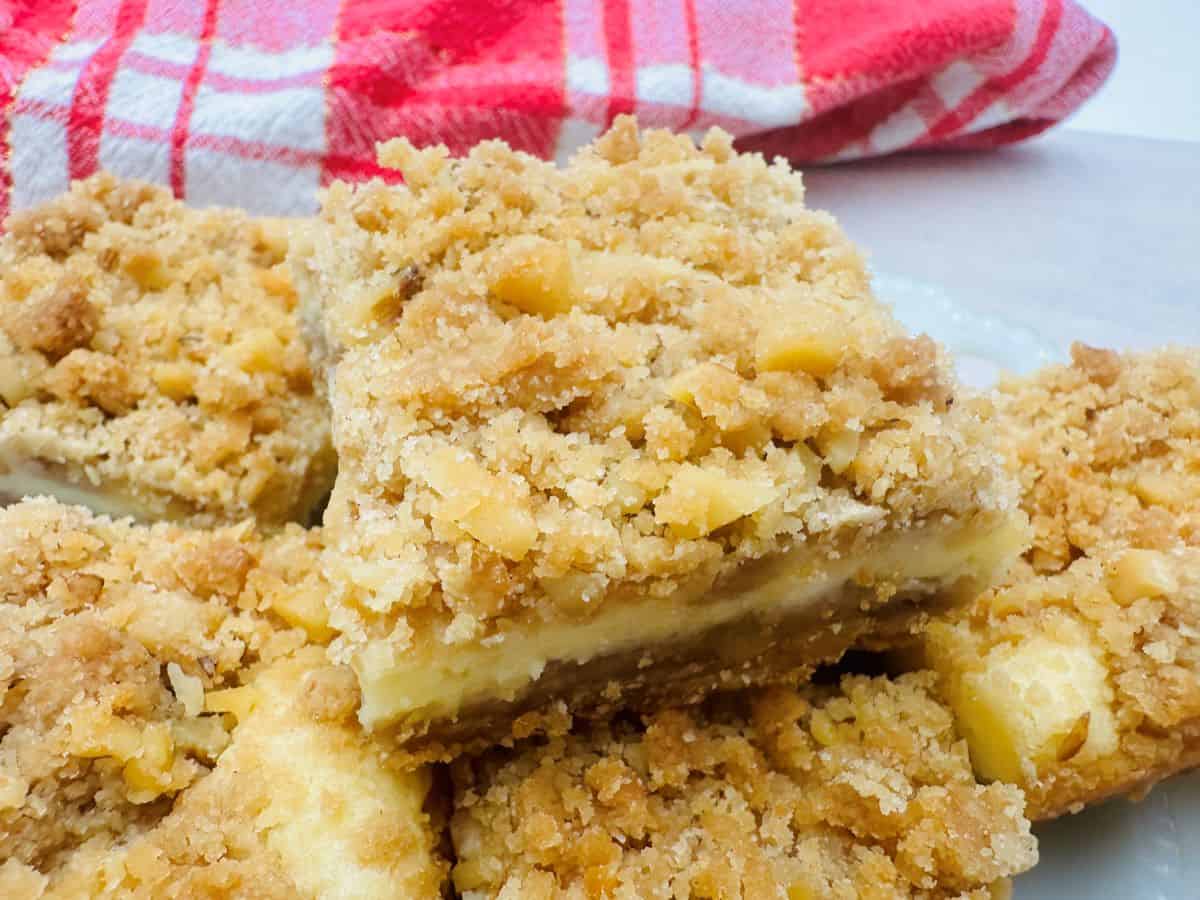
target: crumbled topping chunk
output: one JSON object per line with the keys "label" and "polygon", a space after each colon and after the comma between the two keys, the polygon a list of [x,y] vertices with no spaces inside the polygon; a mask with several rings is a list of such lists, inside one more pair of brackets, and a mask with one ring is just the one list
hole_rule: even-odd
{"label": "crumbled topping chunk", "polygon": [[929,694],[932,679],[926,674],[894,680],[850,677],[838,688],[780,689],[722,699],[703,710],[661,712],[642,723],[614,723],[595,730],[455,764],[456,806],[451,828],[458,861],[452,874],[457,888],[469,897],[724,897],[728,898],[989,897],[989,885],[1027,869],[1036,861],[1036,843],[1023,816],[1021,791],[1005,785],[978,786],[948,711]]}

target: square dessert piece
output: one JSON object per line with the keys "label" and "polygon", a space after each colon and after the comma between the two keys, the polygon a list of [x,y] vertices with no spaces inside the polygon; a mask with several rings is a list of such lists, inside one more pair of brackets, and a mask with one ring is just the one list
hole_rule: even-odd
{"label": "square dessert piece", "polygon": [[328,664],[324,650],[277,616],[277,609],[299,610],[322,591],[318,563],[319,538],[293,526],[266,540],[244,525],[207,532],[115,522],[44,499],[0,509],[0,897],[381,897],[438,898],[446,870],[435,849],[441,841],[425,808],[430,786],[428,771],[397,771],[387,749],[364,737],[353,717],[358,695],[354,675]]}
{"label": "square dessert piece", "polygon": [[1172,351],[1126,356],[1076,345],[1072,365],[1050,368],[1026,380],[1004,384],[997,396],[997,423],[1037,535],[1024,564],[963,612],[930,627],[926,649],[954,709],[980,775],[1023,786],[1032,818],[1049,818],[1124,792],[1141,793],[1165,776],[1200,764],[1200,353]]}
{"label": "square dessert piece", "polygon": [[1019,790],[1008,785],[977,785],[949,711],[929,694],[933,678],[927,673],[897,679],[849,677],[837,688],[771,688],[759,694],[725,696],[705,710],[658,712],[641,724],[618,721],[582,733],[455,762],[456,804],[450,827],[457,860],[451,875],[464,898],[520,897],[535,900],[564,897],[711,898],[856,900],[865,897],[994,898],[1007,878],[1033,866],[1038,856]]}
{"label": "square dessert piece", "polygon": [[828,215],[804,207],[801,177],[782,164],[732,152],[730,136],[713,130],[698,149],[688,137],[639,130],[626,118],[562,170],[492,141],[459,160],[397,140],[381,148],[382,163],[402,170],[405,186],[335,184],[325,195],[321,227],[295,263],[326,322],[339,476],[326,516],[334,653],[357,670],[363,693],[362,720],[437,758],[564,720],[564,711],[601,717],[620,707],[690,702],[713,690],[798,679],[858,641],[895,639],[1012,560],[1024,539],[1013,496],[973,401],[962,394],[932,341],[908,336],[872,294],[863,261]]}
{"label": "square dessert piece", "polygon": [[47,494],[112,515],[209,525],[252,517],[269,524],[307,520],[331,488],[335,466],[329,439],[328,409],[316,391],[295,311],[296,297],[285,260],[289,227],[282,221],[251,219],[237,210],[189,210],[163,189],[102,174],[73,185],[70,192],[43,206],[10,217],[0,247],[0,502]]}

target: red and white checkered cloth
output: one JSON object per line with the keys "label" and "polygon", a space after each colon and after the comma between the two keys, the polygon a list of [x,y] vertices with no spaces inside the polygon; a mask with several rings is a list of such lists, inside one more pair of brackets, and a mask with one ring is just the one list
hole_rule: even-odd
{"label": "red and white checkered cloth", "polygon": [[0,0],[0,214],[41,201],[99,168],[166,184],[191,202],[240,205],[261,213],[304,213],[315,208],[317,187],[337,179],[375,176],[374,142],[402,134],[419,143],[443,142],[459,153],[481,139],[497,136],[543,157],[562,157],[603,130],[617,113],[635,112],[642,122],[697,133],[717,124],[740,137],[740,146],[803,161],[841,160],[911,148],[996,145],[1034,135],[1069,114],[1099,87],[1115,64],[1113,34],[1071,0],[306,0]]}

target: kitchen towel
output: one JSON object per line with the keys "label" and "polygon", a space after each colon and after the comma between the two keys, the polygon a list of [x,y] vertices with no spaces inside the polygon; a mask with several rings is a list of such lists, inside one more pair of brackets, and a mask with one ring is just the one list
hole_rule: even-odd
{"label": "kitchen towel", "polygon": [[304,214],[315,209],[317,188],[338,178],[396,177],[375,164],[374,143],[398,135],[462,152],[481,139],[497,137],[544,158],[562,158],[600,133],[617,114],[634,112],[642,123],[698,134],[717,125],[739,137],[739,147],[804,163],[838,161],[911,149],[996,146],[1034,135],[1067,116],[1100,87],[1116,61],[1113,33],[1071,0],[306,0],[0,0],[0,215],[45,200],[98,169],[164,183],[191,203],[237,205],[266,214]]}

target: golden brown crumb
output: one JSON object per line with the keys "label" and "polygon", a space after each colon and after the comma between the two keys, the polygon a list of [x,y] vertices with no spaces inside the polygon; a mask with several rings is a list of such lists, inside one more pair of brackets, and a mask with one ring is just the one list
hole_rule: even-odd
{"label": "golden brown crumb", "polygon": [[[871,294],[863,261],[829,215],[805,208],[800,177],[783,165],[732,152],[729,136],[714,130],[699,149],[686,137],[637,129],[625,118],[563,170],[489,141],[461,161],[396,140],[381,149],[382,163],[403,170],[407,186],[334,184],[325,196],[322,224],[293,261],[309,305],[324,312],[327,352],[337,360],[332,393],[341,473],[326,518],[337,585],[331,617],[341,658],[448,654],[469,647],[496,647],[520,628],[589,622],[616,608],[687,591],[703,607],[705,591],[749,564],[805,547],[812,566],[870,554],[874,537],[928,525],[997,527],[1011,503],[974,403],[962,397],[932,341],[908,336]],[[873,603],[887,600],[907,580],[903,571],[875,578]]]}
{"label": "golden brown crumb", "polygon": [[666,711],[650,717],[644,727],[619,722],[589,732],[455,764],[456,808],[451,827],[457,858],[453,881],[464,897],[761,898],[989,897],[988,885],[1032,867],[1037,855],[1019,790],[1001,784],[977,785],[948,711],[928,695],[933,678],[924,674],[894,680],[850,677],[838,688],[780,689],[719,699],[706,711]]}
{"label": "golden brown crumb", "polygon": [[28,501],[0,510],[0,674],[0,832],[4,833],[3,854],[48,872],[81,846],[148,829],[170,810],[170,799],[205,775],[230,738],[225,723],[177,694],[192,684],[200,692],[236,685],[247,666],[294,650],[304,642],[303,631],[280,628],[245,604],[247,563],[259,555],[261,542],[251,529],[241,526],[214,532],[192,532],[166,526],[147,528],[112,522],[48,501]]}
{"label": "golden brown crumb", "polygon": [[1125,355],[1075,344],[1072,365],[1047,368],[1030,379],[1003,383],[996,395],[1001,437],[1011,467],[1021,479],[1024,506],[1036,529],[1030,560],[1039,572],[1059,571],[1080,555],[1095,555],[1108,548],[1128,546],[1155,548],[1200,544],[1200,364],[1195,351],[1167,350],[1145,355]]}
{"label": "golden brown crumb", "polygon": [[231,210],[190,210],[163,189],[102,174],[76,184],[61,198],[11,218],[0,252],[0,493],[13,498],[54,489],[62,498],[148,519],[173,518],[208,525],[255,516],[268,525],[306,519],[331,485],[334,467],[324,402],[314,393],[310,368],[295,312],[296,299],[286,264],[287,228],[281,223],[254,220]]}
{"label": "golden brown crumb", "polygon": [[0,895],[42,897],[140,896],[153,897],[328,897],[332,878],[345,897],[378,897],[380,884],[406,885],[415,897],[437,897],[443,867],[434,853],[437,837],[421,808],[429,788],[427,772],[397,774],[387,753],[361,736],[351,717],[358,697],[352,674],[328,667],[323,648],[304,645],[315,633],[304,631],[305,596],[318,589],[320,536],[292,526],[266,539],[247,524],[209,531],[116,522],[44,499],[0,509],[0,860]]}
{"label": "golden brown crumb", "polygon": [[16,347],[23,351],[39,351],[55,361],[73,350],[88,346],[99,327],[99,312],[88,299],[87,290],[82,282],[64,278],[41,304],[24,305],[10,317],[7,329]]}
{"label": "golden brown crumb", "polygon": [[1035,526],[1034,543],[1025,561],[1001,585],[984,593],[965,613],[933,626],[926,641],[930,661],[939,669],[980,775],[1015,782],[1026,789],[1032,818],[1048,818],[1119,793],[1140,792],[1167,775],[1200,764],[1200,354],[1182,349],[1127,355],[1075,345],[1072,363],[1004,384],[998,394],[996,425],[1024,489],[1023,503]]}

